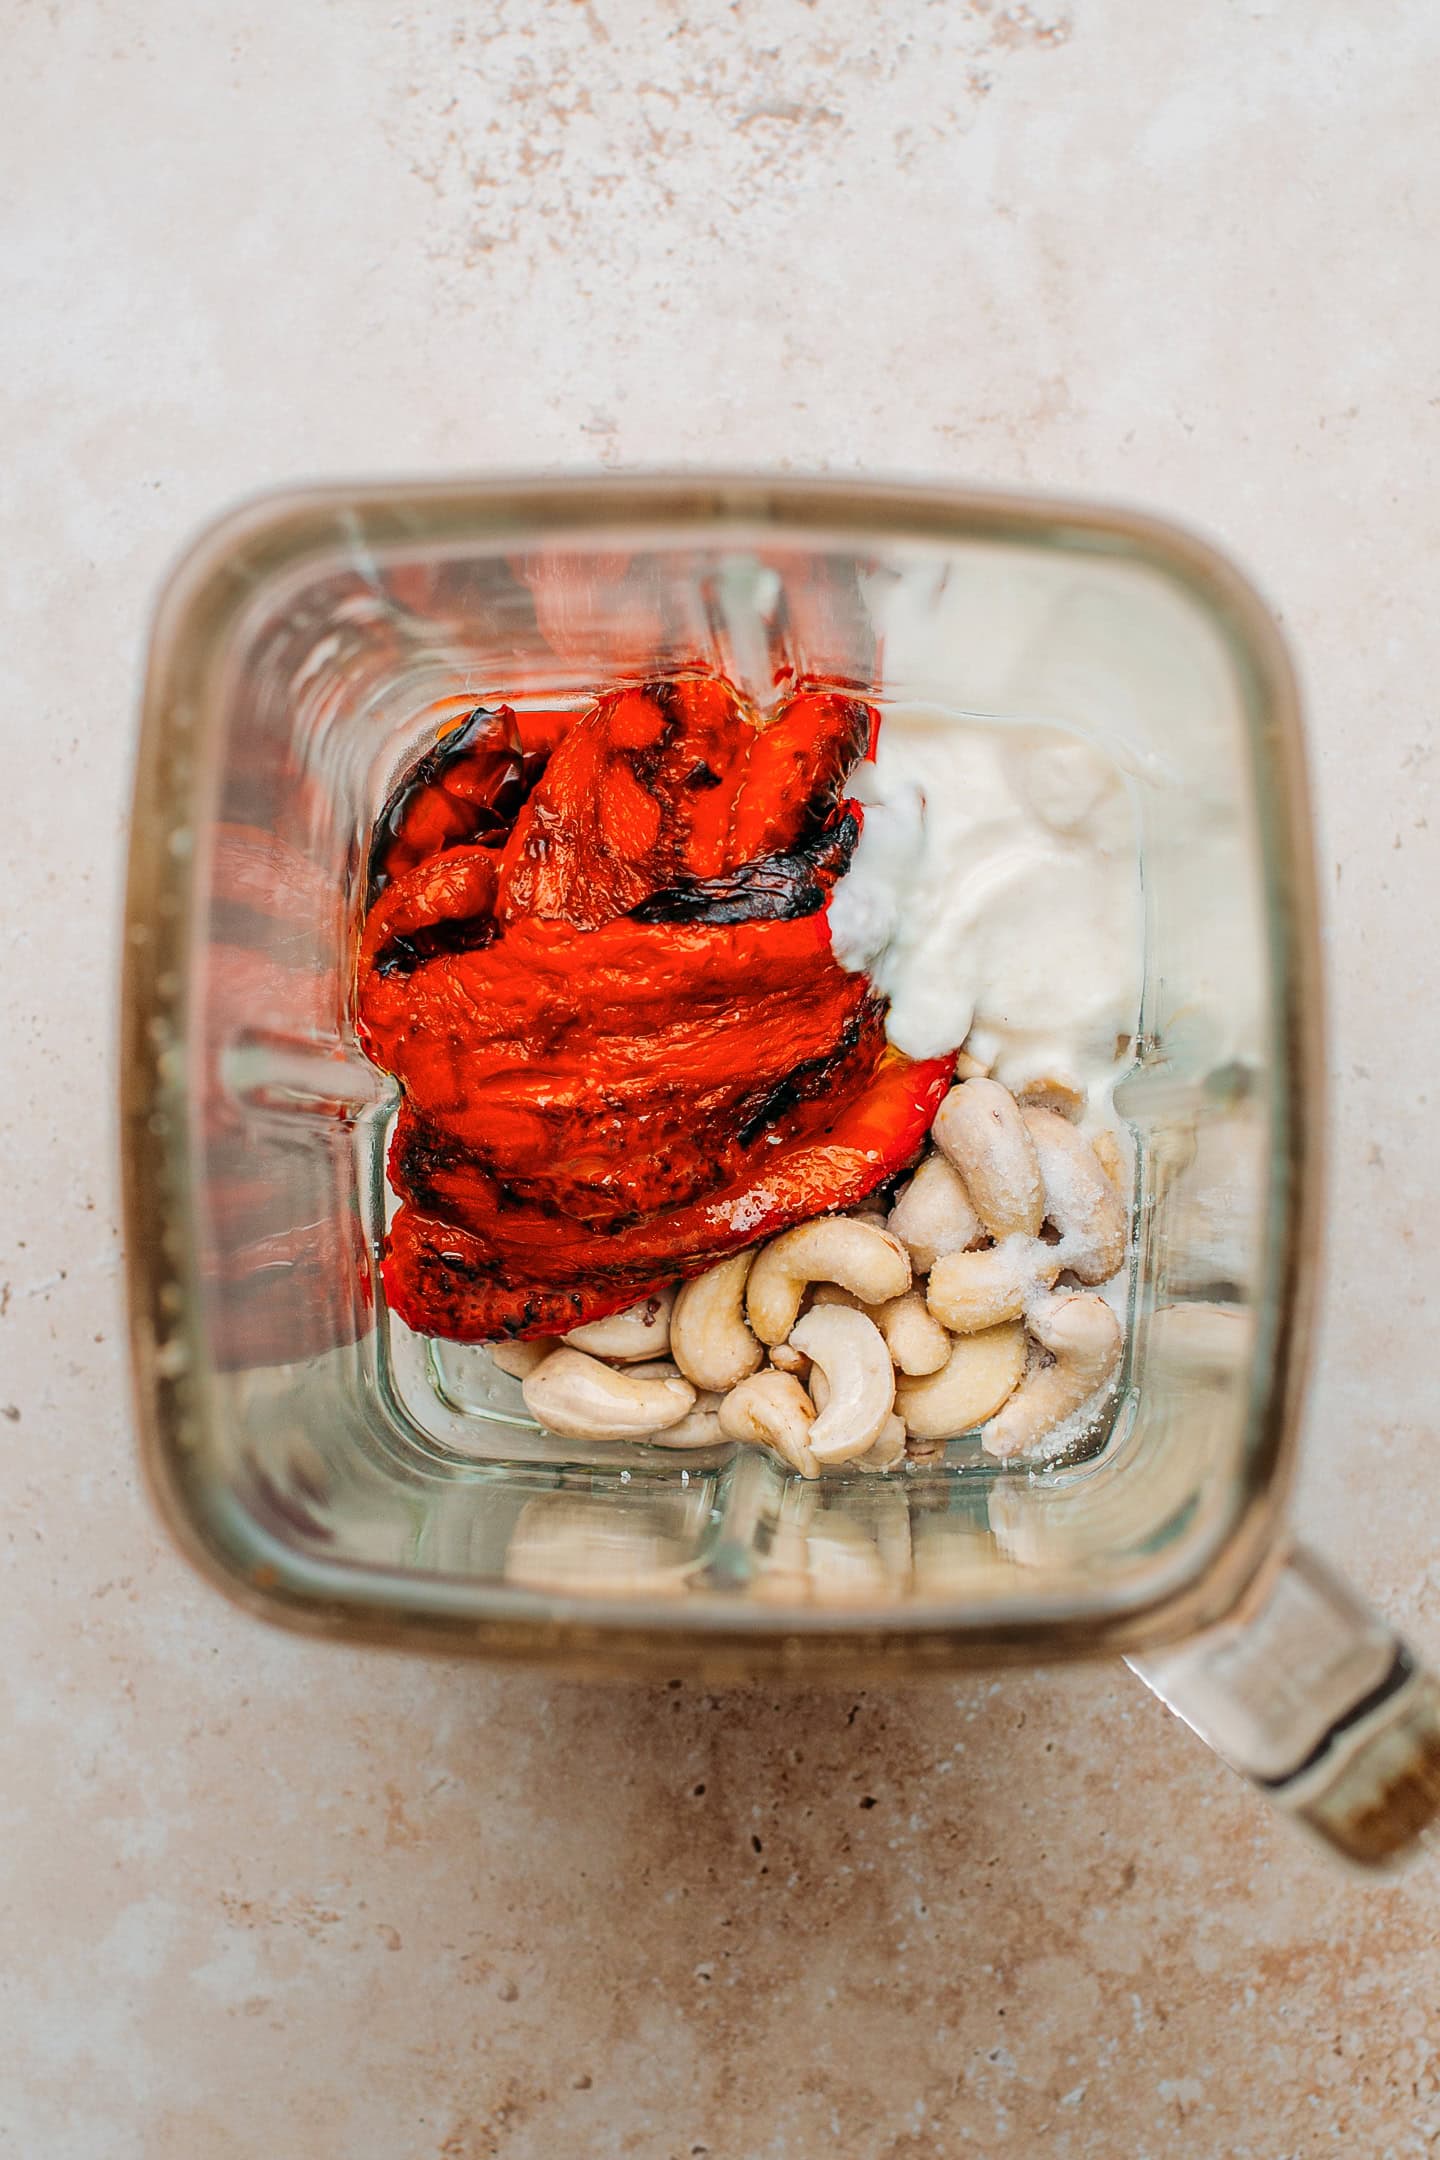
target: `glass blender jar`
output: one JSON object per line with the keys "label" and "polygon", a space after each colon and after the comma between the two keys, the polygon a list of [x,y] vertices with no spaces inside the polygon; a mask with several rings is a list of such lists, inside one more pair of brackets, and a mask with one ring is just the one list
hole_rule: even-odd
{"label": "glass blender jar", "polygon": [[[1410,1848],[1440,1808],[1440,1702],[1400,1642],[1285,1531],[1319,1243],[1321,1016],[1315,886],[1295,684],[1275,625],[1247,583],[1205,544],[1131,513],[925,487],[685,476],[335,488],[268,497],[203,534],[170,580],[153,632],[136,785],[127,914],[122,1110],[133,1350],[145,1466],[166,1521],[193,1562],[250,1611],[319,1634],[645,1675],[891,1677],[974,1664],[1118,1653],[1222,1754],[1342,1854],[1379,1866]],[[971,1438],[893,1477],[834,1476],[809,1487],[760,1450],[563,1442],[541,1431],[483,1353],[413,1337],[386,1310],[378,1268],[394,1085],[361,1056],[349,1007],[369,834],[382,803],[444,714],[500,699],[550,707],[680,668],[713,667],[764,704],[794,675],[845,683],[879,705],[922,699],[974,724],[1046,723],[1098,748],[1125,773],[1139,832],[1146,948],[1142,1024],[1114,1101],[1134,1141],[1136,1231],[1122,1380],[1093,1447],[1046,1470],[989,1461]]]}

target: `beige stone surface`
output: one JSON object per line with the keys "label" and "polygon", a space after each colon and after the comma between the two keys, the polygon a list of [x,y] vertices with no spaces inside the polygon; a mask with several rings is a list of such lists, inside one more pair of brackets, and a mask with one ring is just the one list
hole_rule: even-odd
{"label": "beige stone surface", "polygon": [[1431,959],[1440,821],[1439,11],[1432,0],[689,0],[75,0],[6,8],[0,196],[5,872],[0,888],[0,1460],[7,1751],[0,1791],[0,2151],[30,2160],[783,2160],[1051,2153],[1072,2160],[1405,2160],[1440,2148],[1440,1891],[1433,1871],[1377,1891],[1336,1878],[1117,1669],[987,1678],[913,1694],[707,1695],[689,1685],[626,1691],[319,1650],[232,1615],[167,1550],[136,1487],[120,1332],[111,1099],[116,915],[136,672],[156,579],[197,522],[245,490],[295,476],[690,460],[933,473],[1119,495],[1193,519],[1256,569],[1300,650],[1311,701],[1334,997],[1331,1277],[1300,1508],[1306,1527],[1433,1656],[1440,1656],[1440,1523],[1430,1259],[1440,1204]]}

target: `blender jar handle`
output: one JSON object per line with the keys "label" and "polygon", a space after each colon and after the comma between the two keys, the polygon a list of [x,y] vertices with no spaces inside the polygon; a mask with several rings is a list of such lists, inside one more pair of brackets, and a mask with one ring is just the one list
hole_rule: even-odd
{"label": "blender jar handle", "polygon": [[1143,1681],[1220,1756],[1333,1851],[1366,1870],[1393,1866],[1436,1837],[1440,1813],[1440,1684],[1418,1665],[1403,1642],[1318,1556],[1295,1546],[1268,1570],[1227,1620],[1176,1645],[1127,1660]]}

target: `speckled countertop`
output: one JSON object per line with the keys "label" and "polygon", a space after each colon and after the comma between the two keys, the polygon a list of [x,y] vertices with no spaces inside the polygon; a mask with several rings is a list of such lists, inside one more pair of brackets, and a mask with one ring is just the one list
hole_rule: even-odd
{"label": "speckled countertop", "polygon": [[0,1404],[7,1751],[0,1972],[0,2150],[32,2160],[784,2160],[1052,2153],[1074,2160],[1396,2160],[1440,2147],[1440,1882],[1432,1871],[1376,1891],[1338,1879],[1116,1668],[989,1678],[920,1693],[780,1696],[580,1687],[307,1647],[233,1615],[167,1550],[136,1487],[122,1357],[111,1113],[117,903],[137,664],[156,579],[196,522],[247,489],[294,476],[676,460],[930,473],[1119,495],[1191,518],[1254,567],[1298,646],[1310,695],[1332,963],[1335,1102],[1331,1275],[1300,1510],[1305,1527],[1433,1655],[1440,1655],[1440,1408],[1424,1311],[1440,1189],[1432,1089],[1440,1006],[1423,993],[1439,891],[1440,275],[1440,13],[1431,0],[949,0],[493,0],[214,0],[13,0],[7,23],[0,240],[13,291],[1,318],[8,871],[0,900]]}

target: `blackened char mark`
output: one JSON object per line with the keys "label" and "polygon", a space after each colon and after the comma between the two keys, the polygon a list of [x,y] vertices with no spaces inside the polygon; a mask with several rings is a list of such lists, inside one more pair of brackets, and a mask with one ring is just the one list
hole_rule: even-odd
{"label": "blackened char mark", "polygon": [[750,1109],[738,1131],[739,1143],[747,1148],[778,1120],[804,1101],[813,1100],[842,1068],[866,1030],[868,1016],[864,1007],[850,1017],[832,1049],[823,1055],[804,1061],[768,1090]]}
{"label": "blackened char mark", "polygon": [[651,895],[631,911],[631,919],[644,924],[675,923],[723,926],[766,920],[795,919],[819,912],[826,904],[834,884],[850,864],[859,835],[859,823],[849,811],[836,826],[817,835],[787,853],[768,855],[712,878],[686,881]]}
{"label": "blackened char mark", "polygon": [[390,1148],[389,1173],[392,1186],[420,1211],[447,1221],[450,1213],[435,1177],[455,1168],[462,1158],[456,1144],[442,1136],[420,1118],[409,1113],[398,1120]]}
{"label": "blackened char mark", "polygon": [[374,961],[375,972],[381,976],[407,978],[423,963],[438,956],[478,951],[487,948],[499,934],[492,916],[480,916],[466,919],[449,919],[402,934],[396,933],[380,949]]}
{"label": "blackened char mark", "polygon": [[369,870],[369,901],[373,901],[391,880],[385,859],[389,846],[403,837],[407,817],[425,791],[440,783],[463,760],[487,757],[494,765],[481,790],[453,802],[457,816],[463,811],[465,830],[458,830],[446,845],[503,839],[543,769],[545,760],[524,755],[512,707],[503,705],[495,709],[478,706],[428,750],[392,791],[374,825]]}
{"label": "blackened char mark", "polygon": [[495,708],[476,707],[461,724],[442,736],[422,758],[393,793],[379,823],[389,829],[398,830],[406,803],[423,788],[435,784],[461,759],[481,752],[502,753],[520,767],[525,761],[512,707],[505,705]]}

